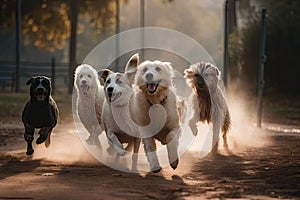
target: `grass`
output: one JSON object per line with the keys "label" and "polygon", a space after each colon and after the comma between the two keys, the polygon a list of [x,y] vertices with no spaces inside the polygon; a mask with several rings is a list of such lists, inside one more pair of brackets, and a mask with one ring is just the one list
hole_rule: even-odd
{"label": "grass", "polygon": [[[23,109],[30,97],[28,93],[0,93],[0,122],[17,121],[21,121],[21,117]],[[72,95],[66,94],[58,94],[53,96],[59,108],[60,116],[60,122],[70,120],[72,119]]]}

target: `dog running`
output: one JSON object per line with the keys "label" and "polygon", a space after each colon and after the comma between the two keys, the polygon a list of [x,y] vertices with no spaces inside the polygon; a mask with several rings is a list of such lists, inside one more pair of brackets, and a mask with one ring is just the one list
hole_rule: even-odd
{"label": "dog running", "polygon": [[108,69],[103,69],[98,72],[101,84],[105,85],[104,86],[105,100],[103,106],[102,120],[103,124],[109,143],[115,150],[119,156],[125,155],[126,151],[123,146],[124,142],[128,144],[126,150],[130,149],[133,144],[133,152],[135,153],[132,157],[132,165],[133,169],[136,169],[137,161],[137,154],[139,150],[140,142],[140,138],[133,136],[137,134],[137,129],[135,128],[135,124],[130,123],[132,118],[131,114],[135,113],[132,111],[133,107],[132,97],[134,92],[132,86],[134,75],[135,72],[131,70],[133,67],[138,65],[139,59],[138,54],[134,54],[129,60],[126,66],[125,73],[115,73]]}
{"label": "dog running", "polygon": [[191,95],[191,105],[194,111],[193,117],[189,120],[189,125],[194,135],[197,135],[197,125],[196,125],[198,121],[205,122],[213,124],[213,138],[212,143],[213,147],[211,153],[215,154],[218,150],[218,141],[220,130],[221,128],[223,135],[222,134],[225,149],[229,151],[227,140],[227,134],[230,128],[231,124],[231,120],[229,111],[225,96],[225,95],[217,83],[220,81],[220,75],[221,73],[217,67],[210,63],[202,62],[191,65],[188,69],[184,69],[184,78],[186,78],[187,84],[192,88],[194,95]]}
{"label": "dog running", "polygon": [[103,129],[102,126],[101,116],[102,112],[102,107],[104,100],[104,95],[103,88],[100,84],[98,77],[97,71],[91,66],[87,64],[82,64],[77,67],[75,71],[75,77],[74,86],[76,90],[77,94],[77,99],[76,103],[78,114],[80,120],[84,126],[88,131],[90,135],[86,140],[87,144],[94,145],[100,145],[100,140],[99,142],[98,137],[101,133]]}
{"label": "dog running", "polygon": [[178,112],[177,99],[175,93],[175,89],[172,82],[173,74],[173,69],[170,63],[156,60],[158,61],[145,61],[136,67],[135,84],[138,88],[134,96],[136,107],[135,117],[139,124],[142,126],[148,125],[150,121],[149,112],[150,108],[155,105],[161,105],[166,113],[166,120],[161,129],[155,133],[152,129],[153,136],[149,137],[145,137],[148,133],[142,131],[141,134],[145,152],[146,152],[146,156],[150,164],[151,171],[155,173],[159,172],[161,169],[156,152],[156,140],[160,141],[162,144],[167,146],[168,157],[170,165],[174,170],[177,168],[178,162],[178,142],[181,130]]}
{"label": "dog running", "polygon": [[50,144],[50,137],[52,130],[56,125],[58,119],[59,111],[55,101],[51,96],[51,84],[50,79],[45,76],[37,76],[29,79],[26,83],[26,85],[30,85],[30,99],[25,106],[22,115],[22,119],[25,129],[24,137],[27,144],[27,149],[26,154],[31,156],[34,152],[32,145],[34,138],[34,133],[35,129],[40,129],[38,133],[40,135],[35,142],[38,144],[45,142],[45,146],[48,147]]}

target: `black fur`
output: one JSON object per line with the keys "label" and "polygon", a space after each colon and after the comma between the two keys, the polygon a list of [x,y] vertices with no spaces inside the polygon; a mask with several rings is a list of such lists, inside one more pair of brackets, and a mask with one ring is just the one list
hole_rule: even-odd
{"label": "black fur", "polygon": [[33,77],[26,82],[27,85],[31,85],[30,88],[30,99],[25,106],[22,115],[22,119],[25,129],[24,137],[27,144],[27,150],[26,155],[32,155],[34,151],[32,147],[32,142],[34,138],[34,132],[36,128],[41,130],[37,133],[40,135],[36,142],[38,145],[46,141],[46,145],[47,148],[50,143],[50,136],[52,129],[56,126],[58,117],[58,108],[55,101],[51,96],[51,84],[50,79],[44,76],[37,76]]}

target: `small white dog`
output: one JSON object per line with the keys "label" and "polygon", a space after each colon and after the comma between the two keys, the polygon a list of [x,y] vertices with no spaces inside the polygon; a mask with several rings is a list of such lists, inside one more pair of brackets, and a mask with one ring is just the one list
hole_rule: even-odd
{"label": "small white dog", "polygon": [[225,96],[222,90],[217,83],[220,81],[220,72],[218,68],[211,64],[204,62],[200,62],[192,65],[184,71],[184,77],[189,85],[192,89],[194,94],[190,96],[192,106],[194,110],[193,117],[189,120],[189,125],[194,135],[197,135],[197,122],[200,121],[209,123],[212,122],[213,126],[213,144],[212,153],[216,153],[218,149],[218,140],[220,131],[222,128],[223,136],[224,146],[227,151],[228,149],[227,138],[227,134],[229,130],[231,123],[230,115],[227,104]]}
{"label": "small white dog", "polygon": [[134,77],[135,71],[130,70],[138,65],[139,59],[138,54],[134,54],[129,60],[126,66],[125,73],[115,73],[108,69],[101,70],[98,72],[101,84],[105,85],[104,86],[104,92],[106,98],[103,105],[103,109],[102,122],[110,145],[116,150],[117,154],[121,156],[125,155],[126,151],[123,146],[123,142],[128,144],[126,150],[133,146],[132,167],[136,170],[137,160],[137,154],[139,150],[140,143],[140,139],[138,135],[137,127],[132,120],[132,115],[134,115],[133,108],[134,105],[132,99],[134,92],[132,85]]}
{"label": "small white dog", "polygon": [[99,82],[98,77],[97,71],[91,66],[87,64],[82,64],[77,67],[75,71],[75,81],[74,85],[77,92],[77,107],[79,119],[90,134],[89,138],[85,141],[89,144],[93,144],[100,145],[98,138],[102,131],[101,115],[102,111],[102,106],[105,98],[104,93],[102,87]]}
{"label": "small white dog", "polygon": [[142,139],[147,158],[150,164],[151,172],[159,172],[161,169],[156,152],[156,144],[155,139],[161,142],[162,144],[167,146],[168,157],[170,165],[174,169],[176,169],[178,164],[178,142],[180,134],[179,118],[177,108],[177,100],[174,87],[172,82],[173,74],[173,70],[170,64],[171,63],[158,61],[145,61],[137,66],[137,71],[135,77],[135,84],[138,88],[135,94],[134,100],[136,105],[135,118],[142,127],[149,124],[151,120],[149,116],[150,108],[154,105],[163,107],[161,114],[156,117],[161,120],[163,119],[162,114],[165,111],[166,119],[161,127],[159,123],[156,124],[162,128],[154,130],[154,127],[146,130],[150,132],[141,131]]}

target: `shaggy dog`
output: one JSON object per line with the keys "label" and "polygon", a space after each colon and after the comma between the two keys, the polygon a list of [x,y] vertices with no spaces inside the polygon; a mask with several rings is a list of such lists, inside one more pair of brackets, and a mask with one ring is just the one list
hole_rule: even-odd
{"label": "shaggy dog", "polygon": [[197,135],[197,128],[196,123],[199,121],[210,123],[211,121],[213,125],[213,146],[212,153],[216,153],[218,148],[218,140],[220,129],[222,129],[224,146],[228,151],[227,134],[231,124],[230,114],[228,108],[225,96],[221,89],[218,85],[220,78],[220,72],[218,68],[213,65],[209,63],[201,62],[192,65],[184,71],[184,79],[185,77],[188,84],[192,89],[194,94],[195,95],[191,95],[191,101],[194,112],[192,119],[189,120],[189,125],[194,135]]}
{"label": "shaggy dog", "polygon": [[[160,105],[166,113],[166,118],[165,122],[161,128],[157,130],[152,129],[148,130],[150,133],[151,138],[146,136],[150,135],[144,131],[141,131],[141,135],[144,146],[144,149],[152,172],[159,172],[161,169],[157,156],[155,139],[161,142],[162,144],[167,146],[168,157],[170,165],[174,169],[176,169],[178,164],[178,142],[180,134],[179,118],[177,110],[177,101],[174,87],[172,82],[173,74],[173,70],[170,64],[171,63],[158,61],[145,61],[137,66],[137,71],[135,77],[135,85],[139,88],[135,93],[136,112],[135,118],[141,126],[144,126],[150,122],[149,112],[151,107],[154,105]],[[162,120],[161,116],[160,114],[157,118]]]}
{"label": "shaggy dog", "polygon": [[101,119],[102,107],[105,97],[103,92],[103,88],[100,84],[98,77],[97,71],[91,66],[87,64],[82,64],[77,67],[75,71],[75,88],[77,92],[77,99],[76,106],[77,104],[78,115],[80,120],[84,126],[88,131],[90,135],[86,142],[89,144],[93,144],[100,145],[98,138],[102,131],[102,124]]}
{"label": "shaggy dog", "polygon": [[103,111],[102,120],[103,126],[107,136],[109,143],[116,151],[118,155],[123,156],[126,152],[123,147],[123,143],[127,143],[129,147],[134,146],[133,151],[134,153],[132,159],[132,167],[136,168],[137,160],[137,154],[139,150],[140,138],[133,136],[138,136],[137,126],[132,122],[132,118],[131,114],[134,114],[132,110],[134,105],[133,102],[133,95],[134,91],[132,87],[133,80],[135,71],[130,70],[138,65],[139,59],[138,54],[134,54],[129,60],[126,66],[125,73],[115,73],[108,69],[101,70],[98,72],[101,82],[104,86],[104,92],[106,98],[103,105]]}
{"label": "shaggy dog", "polygon": [[26,155],[32,155],[34,151],[32,146],[32,142],[34,138],[34,132],[36,128],[41,130],[37,133],[40,135],[36,142],[38,144],[45,142],[45,146],[48,147],[50,144],[50,136],[53,128],[56,126],[59,112],[55,101],[51,96],[51,84],[50,79],[44,76],[37,76],[29,79],[26,83],[26,85],[30,85],[30,99],[27,103],[23,111],[22,116],[22,120],[25,128],[25,132],[24,137],[27,144],[27,150]]}

